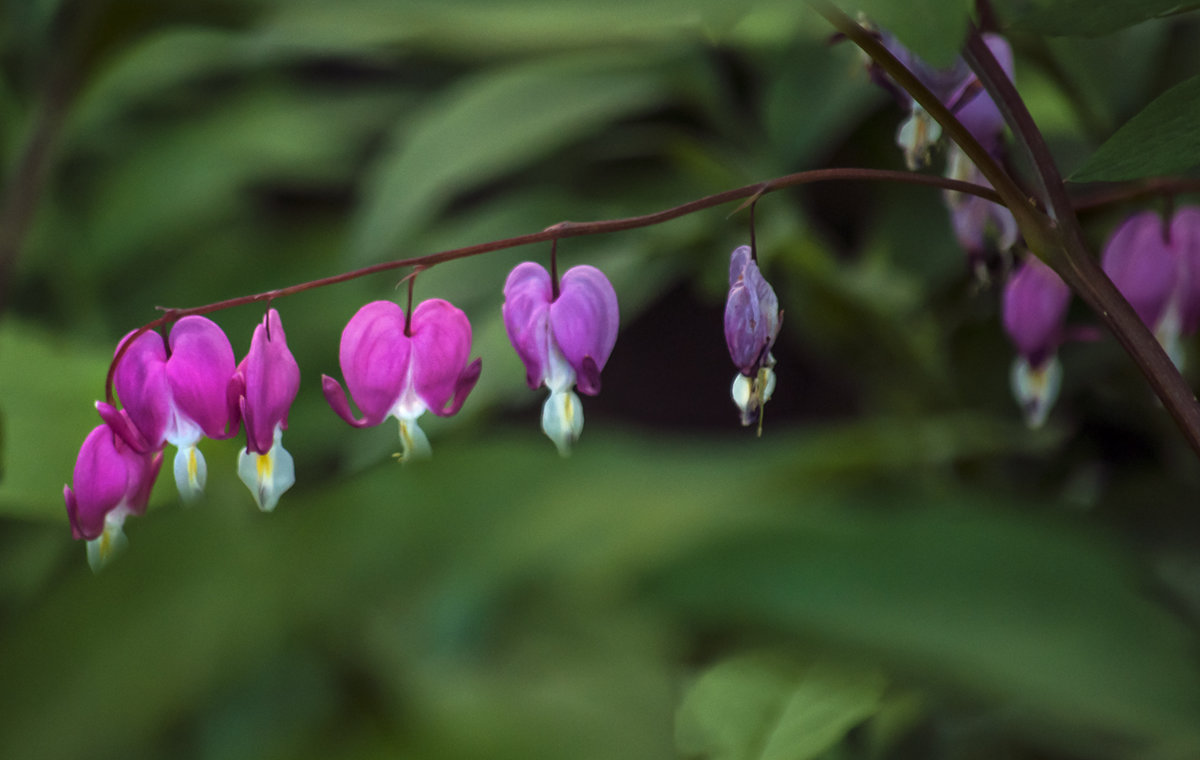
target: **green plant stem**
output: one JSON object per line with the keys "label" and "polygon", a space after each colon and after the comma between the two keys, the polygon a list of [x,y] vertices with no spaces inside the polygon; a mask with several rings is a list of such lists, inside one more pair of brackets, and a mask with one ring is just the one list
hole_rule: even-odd
{"label": "green plant stem", "polygon": [[[938,98],[910,71],[886,49],[882,42],[827,0],[808,0],[809,4],[839,32],[859,47],[938,122],[942,129],[967,155],[993,187],[1014,216],[1028,246],[1044,259],[1053,256],[1052,234],[1045,215],[1037,210],[1037,200],[1024,193],[1011,177]],[[1054,268],[1054,261],[1046,261]]]}
{"label": "green plant stem", "polygon": [[1200,452],[1200,408],[1195,395],[1158,341],[1102,269],[1088,249],[1073,204],[1047,144],[1015,87],[991,52],[977,29],[972,28],[967,40],[964,57],[999,108],[1031,160],[1046,194],[1046,205],[1053,222],[1049,229],[1062,255],[1042,256],[1094,311],[1137,365],[1198,456]]}
{"label": "green plant stem", "polygon": [[1197,455],[1200,456],[1200,404],[1161,346],[1089,253],[1069,195],[1045,141],[1010,79],[1003,71],[977,29],[971,28],[964,57],[997,105],[1036,169],[1046,213],[1042,212],[940,101],[904,66],[876,38],[826,0],[809,0],[810,4],[840,32],[866,52],[897,84],[905,89],[938,123],[978,167],[1010,209],[1030,250],[1046,262],[1092,308],[1139,367]]}

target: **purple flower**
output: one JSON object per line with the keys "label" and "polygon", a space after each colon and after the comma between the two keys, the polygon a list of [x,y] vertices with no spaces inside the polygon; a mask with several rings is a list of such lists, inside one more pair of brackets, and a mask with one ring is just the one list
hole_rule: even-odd
{"label": "purple flower", "polygon": [[[995,153],[1000,146],[1000,140],[1005,124],[1003,116],[995,103],[972,72],[950,99],[946,103],[959,120],[986,150]],[[1010,81],[1014,78],[1014,59],[1010,44],[1000,35],[985,33],[982,38]]]}
{"label": "purple flower", "polygon": [[[947,191],[945,197],[957,242],[966,251],[975,271],[986,279],[986,254],[989,249],[1007,252],[1016,244],[1020,232],[1011,211],[1004,206],[976,196]],[[946,103],[981,145],[995,158],[1000,159],[1002,154],[1003,116],[978,79],[970,72]],[[957,144],[948,149],[945,174],[949,178],[990,187],[990,183]],[[984,41],[1011,80],[1013,76],[1013,59],[1011,47],[1001,36],[985,33]]]}
{"label": "purple flower", "polygon": [[734,250],[731,256],[729,280],[730,284],[724,319],[725,336],[730,355],[739,372],[733,383],[731,394],[735,403],[741,411],[742,424],[747,426],[761,419],[761,409],[773,392],[775,384],[773,368],[775,361],[771,351],[781,326],[782,316],[775,293],[762,276],[748,246],[741,246]]}
{"label": "purple flower", "polygon": [[162,463],[162,453],[139,453],[126,444],[106,423],[93,429],[82,444],[73,473],[74,488],[65,485],[63,492],[73,537],[87,541],[89,564],[98,571],[124,544],[123,524],[127,515],[144,513],[154,481]]}
{"label": "purple flower", "polygon": [[1173,305],[1181,283],[1179,275],[1182,262],[1179,248],[1168,243],[1169,230],[1155,211],[1145,211],[1129,217],[1114,232],[1102,252],[1102,267],[1148,327],[1155,330]]}
{"label": "purple flower", "polygon": [[283,493],[294,484],[294,461],[281,444],[282,432],[286,428],[289,409],[297,394],[300,382],[299,366],[288,348],[278,311],[269,309],[262,323],[255,328],[249,352],[238,366],[230,387],[230,393],[236,399],[246,430],[247,446],[239,452],[238,471],[240,477],[250,490],[261,511],[272,511]]}
{"label": "purple flower", "polygon": [[401,461],[428,456],[431,452],[427,438],[415,421],[427,410],[439,416],[450,416],[457,412],[478,380],[481,369],[480,358],[468,365],[471,342],[471,327],[465,314],[445,300],[431,299],[421,303],[413,311],[411,322],[407,326],[404,311],[391,301],[375,301],[364,306],[350,320],[342,334],[339,359],[349,392],[364,415],[361,419],[355,418],[341,385],[329,376],[322,375],[323,392],[332,409],[349,424],[356,427],[375,426],[391,415],[398,418],[403,449]]}
{"label": "purple flower", "polygon": [[1039,427],[1043,424],[1057,396],[1061,383],[1061,366],[1057,359],[1056,352],[1064,337],[1064,321],[1071,294],[1069,289],[1057,274],[1039,259],[1031,255],[1007,283],[1003,295],[1003,324],[1019,355],[1013,367],[1011,379],[1013,391],[1030,427]]}
{"label": "purple flower", "polygon": [[573,267],[561,277],[556,299],[550,274],[541,265],[525,261],[511,271],[504,286],[503,318],[510,341],[526,368],[526,382],[533,390],[544,384],[551,392],[543,407],[542,427],[565,457],[582,431],[583,419],[581,404],[572,387],[587,395],[596,395],[600,389],[600,375],[614,347],[619,327],[619,309],[615,291],[601,270],[585,265]]}
{"label": "purple flower", "polygon": [[1169,225],[1154,211],[1140,212],[1126,219],[1113,233],[1102,252],[1102,267],[1178,366],[1182,367],[1184,358],[1180,337],[1194,334],[1200,325],[1200,207],[1187,207],[1176,211]]}
{"label": "purple flower", "polygon": [[170,356],[158,333],[147,332],[138,336],[126,352],[116,370],[114,383],[125,414],[103,402],[96,404],[100,415],[131,448],[142,453],[160,451],[167,442],[177,447],[174,471],[180,494],[187,501],[193,500],[202,493],[206,477],[206,462],[196,446],[202,437],[221,439],[232,437],[238,431],[240,415],[235,401],[228,392],[235,369],[234,353],[228,339],[214,322],[202,316],[187,316],[175,323],[169,335]]}

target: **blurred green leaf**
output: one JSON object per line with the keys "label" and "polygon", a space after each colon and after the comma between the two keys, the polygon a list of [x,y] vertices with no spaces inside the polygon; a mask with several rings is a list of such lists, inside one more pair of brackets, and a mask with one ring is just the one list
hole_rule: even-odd
{"label": "blurred green leaf", "polygon": [[888,507],[873,512],[819,511],[813,503],[804,504],[809,518],[788,529],[742,531],[676,562],[655,585],[658,596],[708,625],[765,627],[876,654],[891,665],[946,682],[976,697],[1000,697],[1023,718],[1026,732],[1037,733],[1044,721],[1054,721],[1064,742],[1077,730],[1174,751],[1200,748],[1195,716],[1200,713],[1200,675],[1193,637],[1172,617],[1143,595],[1140,575],[1121,551],[1060,525],[969,503],[918,508],[893,499]]}
{"label": "blurred green leaf", "polygon": [[1150,19],[1187,12],[1200,6],[1192,0],[1001,0],[997,3],[1013,25],[1024,30],[1053,35],[1078,36],[1095,36],[1107,34]]}
{"label": "blurred green leaf", "polygon": [[483,74],[453,89],[395,135],[392,148],[376,165],[358,221],[357,248],[359,260],[372,261],[395,257],[407,238],[429,221],[429,217],[456,194],[485,183],[580,138],[601,131],[612,120],[662,102],[665,83],[661,70],[651,65],[654,56],[596,53],[539,61]]}
{"label": "blurred green leaf", "polygon": [[932,66],[949,67],[960,53],[965,42],[972,4],[969,0],[835,0],[848,13],[862,12],[873,23],[887,30],[908,48]]}
{"label": "blurred green leaf", "polygon": [[176,249],[184,239],[226,233],[231,220],[254,210],[247,197],[254,183],[322,183],[349,182],[355,151],[361,140],[376,128],[381,113],[395,110],[397,99],[372,92],[314,96],[281,88],[268,91],[250,91],[229,99],[211,113],[154,132],[147,140],[121,146],[129,153],[108,165],[97,181],[104,190],[94,201],[89,222],[91,249],[77,264],[91,274],[110,268],[118,261],[141,260]]}
{"label": "blurred green leaf", "polygon": [[1076,182],[1129,180],[1158,175],[1179,173],[1200,165],[1200,134],[1194,126],[1200,122],[1200,76],[1195,76],[1173,87],[1153,101],[1116,131],[1069,179]]}
{"label": "blurred green leaf", "polygon": [[852,670],[821,660],[802,662],[774,653],[738,655],[706,669],[685,694],[676,718],[676,748],[687,757],[699,756],[713,760],[806,760],[820,755],[842,739],[846,732],[872,715],[879,704],[886,683],[879,673]]}
{"label": "blurred green leaf", "polygon": [[108,351],[56,338],[31,326],[12,320],[0,324],[0,390],[0,413],[4,421],[3,461],[0,465],[0,511],[9,515],[55,517],[66,527],[61,491],[62,485],[69,482],[78,449],[90,429],[101,422],[90,403],[102,395],[109,358]]}
{"label": "blurred green leaf", "polygon": [[722,0],[611,0],[602,4],[584,0],[515,0],[499,3],[488,0],[344,0],[335,5],[318,0],[281,3],[264,27],[271,40],[314,49],[358,51],[402,43],[421,50],[472,56],[572,50],[588,47],[650,43],[659,45],[704,34],[718,37],[744,26],[759,27],[766,22],[776,25],[770,36],[779,38],[781,17],[792,21],[782,27],[786,31],[804,11],[788,0],[758,0],[752,3],[731,4]]}

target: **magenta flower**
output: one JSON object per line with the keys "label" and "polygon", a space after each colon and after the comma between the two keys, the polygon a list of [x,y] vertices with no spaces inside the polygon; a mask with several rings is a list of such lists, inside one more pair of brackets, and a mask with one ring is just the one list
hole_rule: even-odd
{"label": "magenta flower", "polygon": [[238,431],[240,416],[236,403],[228,391],[235,368],[234,354],[228,339],[218,325],[205,317],[187,316],[175,323],[169,336],[170,356],[158,333],[148,332],[139,335],[122,358],[115,374],[114,383],[125,414],[103,402],[96,404],[101,416],[133,450],[144,453],[160,451],[167,442],[177,447],[174,470],[177,486],[185,501],[195,500],[202,493],[207,473],[205,459],[196,447],[202,437],[221,439],[232,437]]}
{"label": "magenta flower", "polygon": [[123,524],[127,515],[144,513],[154,481],[162,463],[162,453],[139,453],[126,444],[106,423],[93,429],[82,444],[73,473],[74,488],[64,485],[63,493],[73,538],[86,540],[89,563],[94,570],[99,570],[125,543]]}
{"label": "magenta flower", "polygon": [[730,355],[739,372],[733,383],[731,394],[741,413],[742,424],[747,426],[761,420],[762,407],[771,396],[775,387],[774,358],[771,351],[781,326],[782,316],[774,291],[762,276],[749,246],[741,246],[734,250],[731,256],[729,279],[730,283],[724,318],[725,336]]}
{"label": "magenta flower", "polygon": [[407,324],[403,310],[391,301],[376,301],[363,306],[348,323],[342,334],[339,359],[349,392],[364,416],[360,419],[354,417],[342,386],[330,376],[322,375],[323,391],[332,409],[349,424],[356,427],[375,426],[391,415],[398,419],[403,450],[400,456],[402,461],[429,456],[431,452],[427,438],[415,421],[427,410],[439,416],[450,416],[458,411],[480,376],[481,359],[468,364],[471,342],[471,328],[465,313],[443,299],[431,299],[421,303],[413,311],[411,324]]}
{"label": "magenta flower", "polygon": [[1057,274],[1039,259],[1031,255],[1006,284],[1002,306],[1004,327],[1019,353],[1012,370],[1011,381],[1014,394],[1030,427],[1041,427],[1057,397],[1061,384],[1062,371],[1056,353],[1064,338],[1064,322],[1070,299],[1070,290]]}
{"label": "magenta flower", "polygon": [[1156,212],[1146,211],[1130,216],[1114,231],[1102,253],[1102,267],[1178,366],[1182,367],[1185,358],[1180,338],[1195,333],[1200,324],[1200,207],[1185,207],[1176,212],[1168,226]]}
{"label": "magenta flower", "polygon": [[543,407],[542,428],[564,456],[570,453],[570,447],[580,436],[584,422],[581,404],[572,387],[587,395],[596,395],[601,388],[600,375],[615,345],[619,326],[619,309],[615,290],[602,272],[594,267],[582,265],[571,268],[561,278],[556,299],[550,274],[541,265],[525,261],[511,271],[504,286],[503,318],[510,341],[526,368],[526,381],[532,390],[544,384],[551,392]]}
{"label": "magenta flower", "polygon": [[297,394],[300,382],[299,366],[288,348],[278,311],[269,309],[262,323],[255,328],[249,352],[238,366],[230,387],[230,393],[237,401],[246,431],[247,446],[239,452],[238,475],[251,491],[259,508],[264,511],[272,511],[283,493],[295,482],[293,458],[282,446],[282,431],[286,429],[289,409]]}

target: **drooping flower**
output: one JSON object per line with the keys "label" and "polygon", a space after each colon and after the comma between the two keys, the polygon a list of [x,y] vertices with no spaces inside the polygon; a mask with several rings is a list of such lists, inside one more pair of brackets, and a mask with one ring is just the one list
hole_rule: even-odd
{"label": "drooping flower", "polygon": [[[1001,113],[976,76],[961,57],[945,68],[932,67],[906,48],[893,36],[885,32],[878,32],[880,41],[941,103],[951,110],[989,152],[998,149],[1004,122]],[[909,116],[897,131],[897,144],[903,149],[907,166],[912,170],[928,163],[930,151],[942,135],[941,125],[905,91],[894,84],[878,66],[872,64],[870,70],[874,79],[891,91],[909,111]],[[984,42],[1011,79],[1013,74],[1013,58],[1011,48],[1003,37],[989,33],[983,35]]]}
{"label": "drooping flower", "polygon": [[430,299],[417,305],[408,324],[401,306],[389,301],[375,301],[364,306],[352,317],[342,334],[339,359],[348,390],[364,416],[360,420],[352,413],[345,392],[336,380],[326,375],[322,376],[323,392],[332,409],[349,424],[356,427],[375,426],[389,416],[398,418],[402,445],[401,461],[430,456],[431,452],[427,437],[417,424],[416,419],[427,410],[439,416],[451,416],[458,411],[480,376],[481,359],[468,364],[471,342],[471,328],[465,313],[443,299]]}
{"label": "drooping flower", "polygon": [[[174,469],[177,487],[186,502],[201,496],[206,479],[206,462],[196,446],[202,438],[225,439],[237,434],[240,416],[235,400],[228,391],[235,368],[235,360],[231,344],[220,327],[203,316],[187,316],[175,323],[169,335],[170,355],[157,332],[145,332],[135,338],[116,369],[114,383],[125,414],[103,401],[96,405],[100,415],[125,442],[136,451],[147,453],[161,450],[167,442],[177,447]],[[121,342],[130,340],[132,333]]]}
{"label": "drooping flower", "polygon": [[[972,268],[981,279],[987,280],[987,255],[989,251],[1009,252],[1018,240],[1019,230],[1011,211],[1004,206],[977,196],[948,191],[944,195],[957,241],[967,254]],[[978,79],[972,75],[948,104],[959,120],[991,156],[999,161],[1003,156],[1003,116]],[[990,183],[959,146],[955,144],[948,149],[945,177],[990,187]],[[998,35],[984,34],[984,41],[1008,77],[1014,78],[1013,51],[1007,41]]]}
{"label": "drooping flower", "polygon": [[571,388],[588,395],[596,395],[600,389],[600,375],[614,347],[619,327],[619,309],[615,290],[602,272],[594,267],[582,265],[571,268],[560,279],[557,298],[550,274],[539,264],[525,261],[510,272],[504,287],[503,319],[511,342],[526,368],[526,381],[532,390],[544,384],[551,392],[543,407],[542,428],[564,457],[581,434],[583,423],[582,404]]}
{"label": "drooping flower", "polygon": [[1032,254],[1007,282],[1003,295],[1002,316],[1005,329],[1019,352],[1011,373],[1012,390],[1030,427],[1037,428],[1044,423],[1061,387],[1062,369],[1056,353],[1064,338],[1064,322],[1071,295],[1068,287],[1052,269]]}
{"label": "drooping flower", "polygon": [[730,287],[727,299],[724,321],[725,336],[730,355],[739,372],[733,381],[731,396],[741,412],[742,425],[748,426],[758,421],[760,435],[762,407],[773,393],[776,381],[773,370],[775,360],[771,352],[782,323],[782,316],[775,293],[763,277],[753,257],[750,246],[740,246],[732,252],[729,275]]}
{"label": "drooping flower", "polygon": [[1177,366],[1182,367],[1185,357],[1180,338],[1195,333],[1200,324],[1200,207],[1186,207],[1177,211],[1167,225],[1155,211],[1144,211],[1129,217],[1114,231],[1102,253],[1102,267],[1167,352]]}
{"label": "drooping flower", "polygon": [[132,448],[105,423],[91,430],[81,447],[73,473],[73,486],[64,486],[63,493],[73,538],[87,541],[88,560],[93,570],[100,570],[126,543],[122,525],[129,514],[144,514],[152,487],[162,463],[162,453],[139,453]]}
{"label": "drooping flower", "polygon": [[255,328],[249,352],[238,366],[229,391],[236,398],[245,427],[247,444],[238,454],[238,475],[250,490],[259,508],[264,511],[272,511],[283,493],[293,485],[295,480],[293,459],[282,445],[282,431],[286,429],[289,409],[298,392],[300,381],[299,366],[288,348],[278,311],[269,309],[262,323]]}

